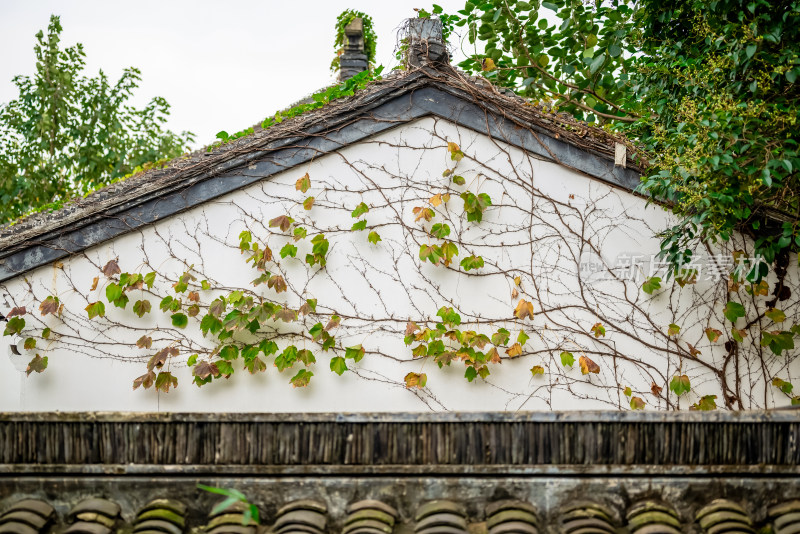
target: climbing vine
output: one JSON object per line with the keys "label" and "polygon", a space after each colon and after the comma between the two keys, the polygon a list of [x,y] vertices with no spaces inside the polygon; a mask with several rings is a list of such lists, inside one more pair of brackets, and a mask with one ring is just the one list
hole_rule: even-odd
{"label": "climbing vine", "polygon": [[[510,409],[591,405],[630,409],[660,408],[743,409],[798,401],[793,390],[794,337],[800,334],[797,277],[786,265],[753,284],[737,264],[722,269],[719,281],[705,281],[703,273],[683,273],[683,286],[665,287],[643,265],[621,272],[619,242],[635,243],[656,233],[652,218],[633,205],[625,194],[576,175],[567,191],[552,184],[555,165],[435,119],[426,119],[331,154],[301,170],[290,169],[277,177],[141,231],[137,247],[110,244],[52,267],[58,284],[50,284],[48,275],[29,277],[0,287],[10,301],[4,334],[19,341],[15,348],[30,357],[27,374],[41,373],[65,352],[139,362],[142,370],[131,376],[133,388],[171,392],[186,379],[205,389],[238,373],[257,375],[274,371],[295,388],[313,388],[323,372],[400,387],[432,409],[459,408],[457,395],[451,399],[446,387],[460,376],[472,387],[482,383]],[[737,240],[734,248],[706,251],[748,257],[753,249],[746,239]]]}

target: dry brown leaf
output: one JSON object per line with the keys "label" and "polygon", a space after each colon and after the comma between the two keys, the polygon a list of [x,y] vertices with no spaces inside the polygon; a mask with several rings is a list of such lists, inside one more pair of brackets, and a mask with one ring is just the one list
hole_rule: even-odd
{"label": "dry brown leaf", "polygon": [[514,314],[518,319],[523,320],[527,317],[534,319],[533,304],[525,300],[521,299],[518,303],[514,311]]}

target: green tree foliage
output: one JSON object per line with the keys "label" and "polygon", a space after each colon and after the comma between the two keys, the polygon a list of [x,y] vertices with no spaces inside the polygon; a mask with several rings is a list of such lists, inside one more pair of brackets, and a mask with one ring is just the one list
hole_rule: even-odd
{"label": "green tree foliage", "polygon": [[[796,79],[800,76],[800,2],[757,0],[678,0],[670,1],[578,0],[528,1],[506,0],[468,0],[455,25],[466,29],[466,38],[479,52],[459,65],[474,72],[482,71],[491,81],[584,119],[621,132],[642,148],[642,164],[647,170],[640,189],[670,205],[681,221],[662,235],[662,254],[676,266],[689,261],[694,242],[728,241],[733,231],[743,231],[755,237],[755,252],[771,263],[781,254],[800,249],[800,184],[797,127],[800,92]],[[750,272],[749,279],[758,280],[766,270]]]}
{"label": "green tree foliage", "polygon": [[60,46],[61,23],[58,16],[51,16],[46,37],[40,30],[35,47],[36,67],[34,76],[16,76],[13,80],[19,91],[18,99],[0,106],[0,222],[7,222],[33,209],[47,205],[54,207],[79,194],[85,194],[160,160],[181,155],[194,138],[189,132],[176,134],[164,128],[170,105],[162,98],[156,97],[140,110],[127,103],[141,80],[138,69],[127,68],[114,85],[102,71],[95,77],[84,77],[85,55],[81,44],[64,48]]}

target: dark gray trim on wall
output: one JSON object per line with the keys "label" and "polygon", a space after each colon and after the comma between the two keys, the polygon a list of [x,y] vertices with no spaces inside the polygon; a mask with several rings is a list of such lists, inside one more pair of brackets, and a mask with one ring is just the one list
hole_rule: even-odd
{"label": "dark gray trim on wall", "polygon": [[612,185],[631,191],[639,184],[639,175],[633,170],[615,166],[612,161],[571,145],[531,128],[522,127],[503,117],[502,109],[490,113],[449,89],[444,90],[433,83],[389,98],[343,127],[324,132],[312,132],[305,138],[288,140],[280,147],[257,151],[237,166],[199,180],[183,183],[148,198],[142,198],[111,209],[90,222],[37,238],[24,248],[0,259],[0,283],[24,273],[196,206],[377,134],[425,116],[435,116],[484,134]]}

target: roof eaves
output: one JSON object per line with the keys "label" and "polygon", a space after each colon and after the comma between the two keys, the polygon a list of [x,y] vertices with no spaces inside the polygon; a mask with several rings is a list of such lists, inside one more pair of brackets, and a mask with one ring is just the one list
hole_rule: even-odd
{"label": "roof eaves", "polygon": [[638,184],[639,178],[635,168],[616,167],[613,162],[614,144],[620,141],[608,133],[561,115],[549,114],[517,97],[504,96],[482,78],[469,78],[449,67],[437,69],[425,68],[387,77],[354,95],[227,144],[210,153],[196,152],[189,157],[174,160],[169,168],[151,171],[101,190],[71,208],[0,230],[0,282],[202,203],[410,120],[428,115],[437,116],[489,135],[606,182],[630,190]]}

